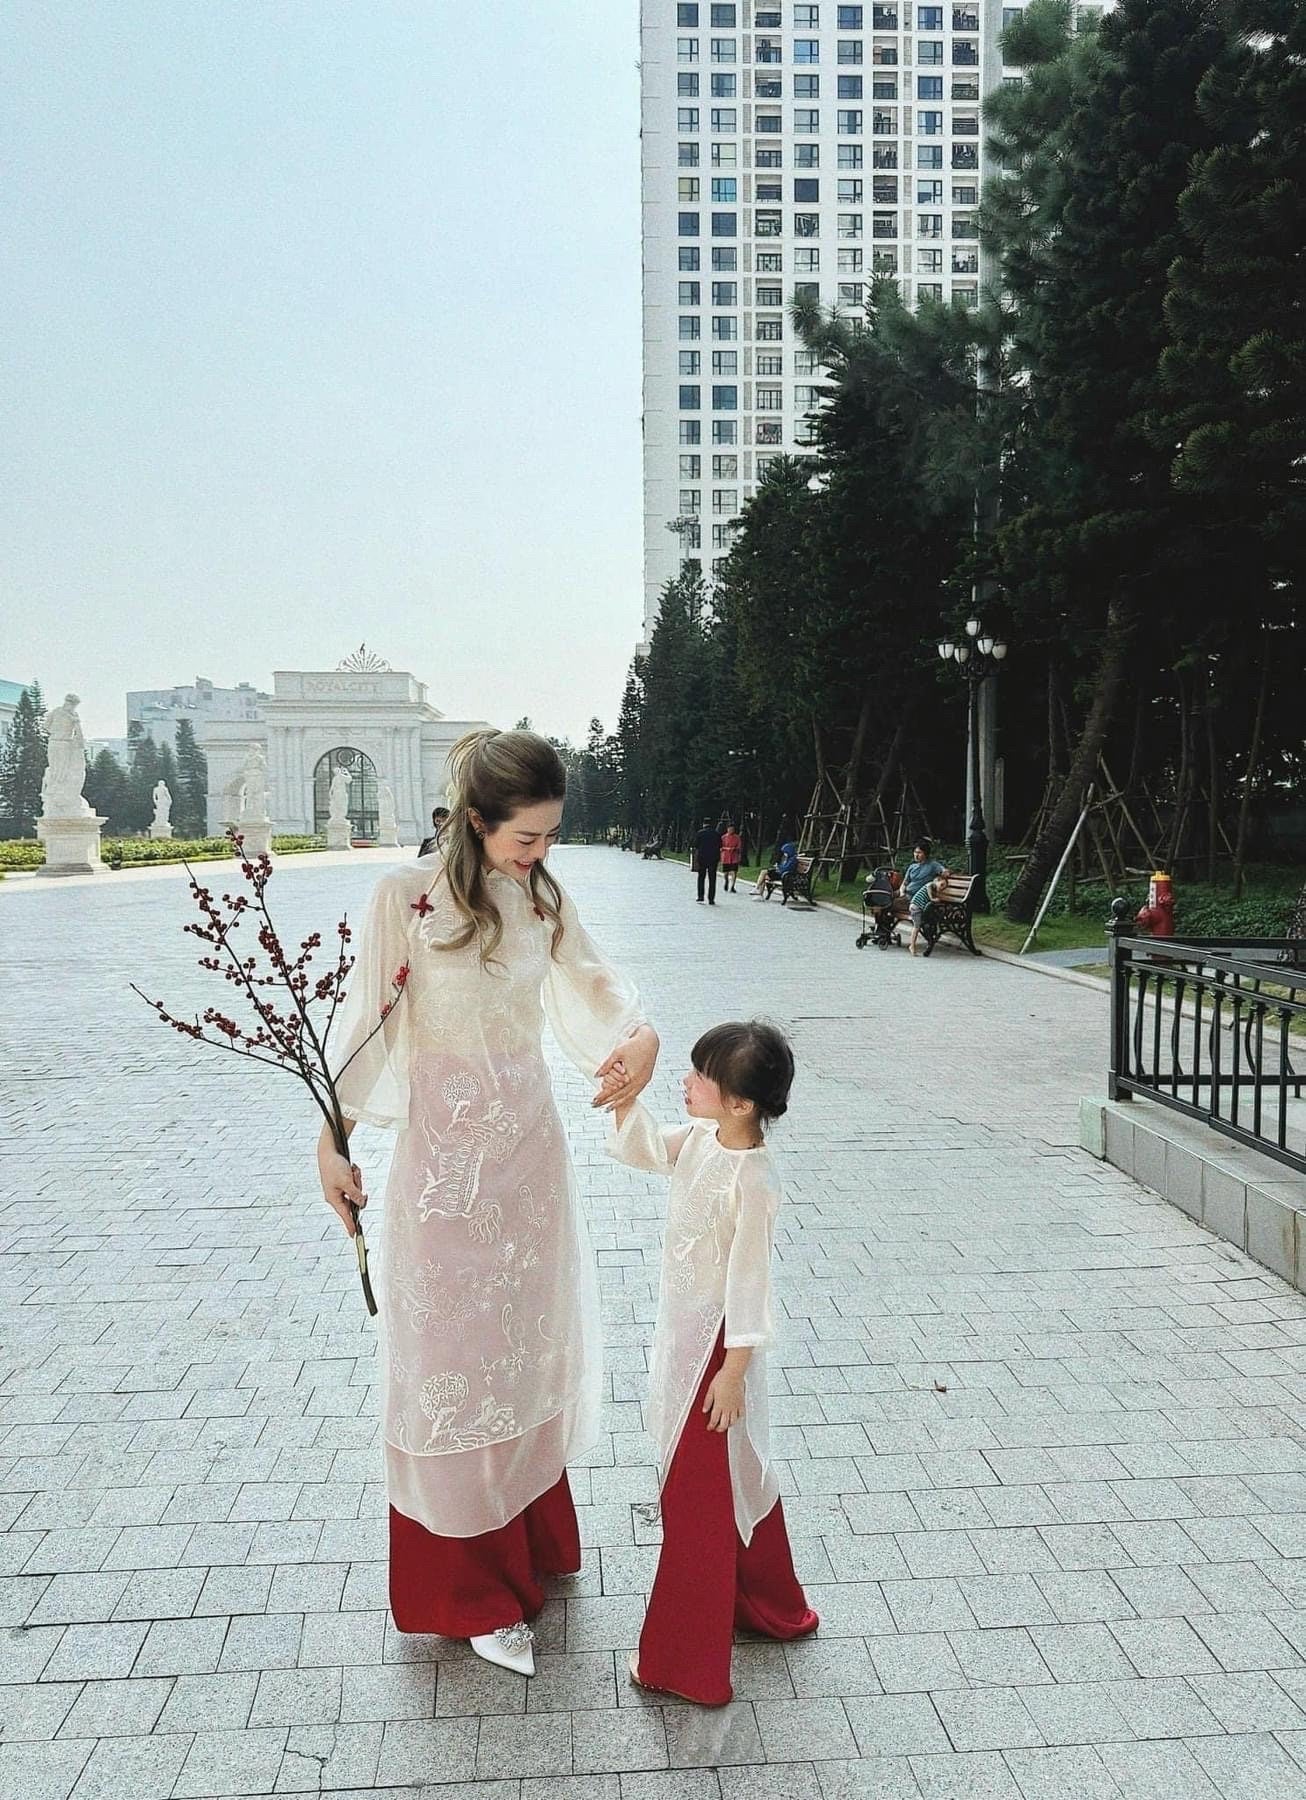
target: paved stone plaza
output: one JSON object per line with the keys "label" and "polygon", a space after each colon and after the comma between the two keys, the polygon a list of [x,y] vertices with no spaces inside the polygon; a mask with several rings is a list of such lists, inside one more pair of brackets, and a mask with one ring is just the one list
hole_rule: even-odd
{"label": "paved stone plaza", "polygon": [[[478,1662],[465,1645],[397,1635],[387,1617],[373,1343],[348,1246],[315,1188],[312,1119],[291,1081],[190,1047],[155,1023],[126,987],[220,999],[195,970],[180,873],[0,887],[4,1367],[0,1368],[0,1795],[13,1800],[458,1792],[486,1800],[1134,1800],[1300,1800],[1306,1781],[1306,1299],[1076,1146],[1078,1097],[1102,1086],[1106,995],[943,947],[929,962],[854,947],[855,923],[730,896],[696,907],[686,871],[603,850],[562,850],[557,863],[600,942],[639,978],[666,1049],[652,1101],[670,1114],[690,1041],[707,1022],[759,1009],[792,1028],[801,1076],[777,1143],[790,1179],[776,1262],[781,1338],[771,1360],[776,1449],[800,1574],[823,1621],[814,1641],[736,1647],[736,1703],[721,1714],[648,1702],[624,1677],[655,1561],[654,1478],[639,1414],[656,1272],[660,1187],[608,1162],[580,1079],[559,1081],[603,1268],[610,1408],[590,1466],[571,1471],[587,1547],[581,1576],[559,1584],[538,1624],[539,1676],[531,1683]],[[309,928],[358,911],[379,863],[373,856],[283,863],[273,888],[281,920]],[[377,1195],[387,1140],[370,1130],[354,1139]]]}

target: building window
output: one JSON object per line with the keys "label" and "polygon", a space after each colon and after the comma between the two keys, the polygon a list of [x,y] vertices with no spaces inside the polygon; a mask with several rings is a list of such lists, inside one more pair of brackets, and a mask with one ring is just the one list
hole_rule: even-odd
{"label": "building window", "polygon": [[897,249],[876,248],[873,253],[872,268],[875,276],[891,275],[896,274],[899,265]]}
{"label": "building window", "polygon": [[679,471],[681,480],[698,481],[701,476],[701,456],[697,454],[682,454],[679,458]]}
{"label": "building window", "polygon": [[781,216],[780,212],[763,211],[759,210],[754,215],[754,235],[758,238],[779,237],[782,231]]}
{"label": "building window", "polygon": [[917,147],[917,169],[943,169],[943,154],[941,146],[928,146],[922,145]]}
{"label": "building window", "polygon": [[756,357],[756,372],[759,377],[777,377],[783,374],[783,354],[774,352],[757,352]]}
{"label": "building window", "polygon": [[863,61],[863,44],[861,39],[840,39],[837,45],[837,60],[840,65],[861,65]]}
{"label": "building window", "polygon": [[876,169],[897,169],[899,165],[898,156],[898,150],[896,145],[876,144],[873,148],[872,167]]}
{"label": "building window", "polygon": [[892,175],[873,175],[872,192],[873,203],[877,205],[896,205],[899,197],[899,186],[897,177]]}
{"label": "building window", "polygon": [[797,248],[794,253],[795,259],[794,266],[797,273],[815,273],[819,271],[820,263],[820,248]]}
{"label": "building window", "polygon": [[918,282],[917,287],[917,296],[919,301],[942,301],[942,283],[926,282]]}
{"label": "building window", "polygon": [[958,39],[953,42],[951,60],[955,66],[977,67],[979,60],[979,48],[977,42]]}
{"label": "building window", "polygon": [[756,252],[756,270],[760,273],[781,273],[783,269],[783,253],[776,251]]}
{"label": "building window", "polygon": [[980,100],[979,83],[975,77],[960,77],[954,76],[951,82],[950,97],[954,102],[976,103]]}
{"label": "building window", "polygon": [[952,291],[953,301],[967,308],[974,308],[978,302],[978,294],[977,287],[973,284],[954,284]]}
{"label": "building window", "polygon": [[777,76],[765,75],[756,75],[754,83],[754,95],[755,99],[778,100],[783,98],[783,87],[781,78]]}
{"label": "building window", "polygon": [[795,352],[794,360],[795,374],[814,374],[818,371],[817,353],[813,351],[804,349]]}
{"label": "building window", "polygon": [[942,111],[919,109],[916,116],[918,134],[925,136],[942,134],[944,117]]}
{"label": "building window", "polygon": [[820,226],[819,214],[813,213],[794,213],[793,218],[793,225],[794,235],[799,238],[814,238],[819,236]]}
{"label": "building window", "polygon": [[794,149],[794,168],[814,169],[819,167],[820,153],[820,148],[818,144],[795,144]]}
{"label": "building window", "polygon": [[688,411],[698,410],[701,405],[701,391],[699,385],[681,385],[679,389],[679,410]]}
{"label": "building window", "polygon": [[976,171],[978,167],[978,154],[977,145],[955,144],[952,146],[951,167],[957,171]]}
{"label": "building window", "polygon": [[738,390],[736,385],[731,384],[714,385],[712,389],[712,411],[736,411],[738,404]]}
{"label": "building window", "polygon": [[794,202],[819,202],[819,180],[799,178],[794,180]]}
{"label": "building window", "polygon": [[760,113],[756,114],[755,127],[757,133],[779,135],[782,131],[782,116],[778,113]]}
{"label": "building window", "polygon": [[923,246],[918,249],[916,258],[918,271],[922,273],[941,273],[943,264],[943,250]]}
{"label": "building window", "polygon": [[737,39],[733,38],[712,38],[711,43],[711,58],[714,63],[733,63],[737,61]]}
{"label": "building window", "polygon": [[819,98],[819,75],[802,75],[796,74],[793,79],[794,83],[794,98],[799,99],[810,99]]}
{"label": "building window", "polygon": [[699,145],[695,142],[681,142],[678,146],[678,167],[699,167]]}
{"label": "building window", "polygon": [[733,134],[737,129],[737,108],[712,108],[711,113],[711,129],[714,134]]}
{"label": "building window", "polygon": [[679,441],[681,445],[699,444],[701,440],[701,422],[697,420],[683,420],[679,421]]}
{"label": "building window", "polygon": [[795,108],[793,116],[794,120],[794,131],[799,134],[819,132],[820,126],[818,109]]}
{"label": "building window", "polygon": [[677,76],[677,93],[679,98],[698,98],[700,90],[698,74],[681,72]]}
{"label": "building window", "polygon": [[715,515],[733,515],[738,512],[738,490],[734,488],[713,489],[712,508]]}
{"label": "building window", "polygon": [[700,339],[701,333],[701,321],[698,315],[691,314],[679,316],[679,337],[681,341],[696,341]]}
{"label": "building window", "polygon": [[754,27],[758,30],[779,30],[782,26],[782,14],[780,8],[767,5],[758,7],[755,12],[754,21]]}
{"label": "building window", "polygon": [[943,77],[918,75],[916,87],[918,100],[939,101],[943,100]]}
{"label": "building window", "polygon": [[837,184],[837,199],[840,204],[855,205],[860,206],[864,198],[864,181],[858,177],[850,179],[840,179]]}
{"label": "building window", "polygon": [[679,362],[679,367],[678,371],[681,376],[697,376],[701,370],[701,354],[697,351],[683,351],[678,352]]}
{"label": "building window", "polygon": [[715,272],[734,272],[737,267],[737,249],[733,246],[717,246],[712,249],[712,267]]}
{"label": "building window", "polygon": [[939,66],[943,64],[944,58],[944,46],[942,40],[919,40],[917,46],[917,62],[924,66]]}
{"label": "building window", "polygon": [[972,216],[959,214],[954,216],[952,223],[952,239],[957,240],[978,240],[978,227],[976,219]]}
{"label": "building window", "polygon": [[960,185],[954,182],[952,186],[952,205],[962,207],[973,207],[979,204],[979,192],[977,186],[970,184]]}
{"label": "building window", "polygon": [[760,342],[777,342],[783,339],[783,319],[778,318],[758,318],[755,322],[755,339]]}
{"label": "building window", "polygon": [[942,6],[929,6],[923,5],[917,7],[917,31],[942,31],[944,27],[944,10]]}
{"label": "building window", "polygon": [[859,144],[850,145],[840,144],[838,148],[838,168],[843,169],[859,169],[863,167],[863,147]]}
{"label": "building window", "polygon": [[837,227],[839,239],[850,239],[861,238],[863,231],[863,215],[859,213],[839,213],[837,217]]}
{"label": "building window", "polygon": [[921,240],[942,238],[943,233],[943,218],[941,214],[918,214],[917,221],[917,235]]}
{"label": "building window", "polygon": [[864,287],[862,283],[839,283],[838,288],[838,304],[842,307],[859,308],[863,305]]}
{"label": "building window", "polygon": [[809,410],[819,404],[820,398],[819,389],[812,385],[799,385],[794,387],[794,403],[796,409],[802,411]]}
{"label": "building window", "polygon": [[732,3],[727,4],[712,4],[710,11],[710,22],[713,27],[733,29],[737,24],[737,6]]}
{"label": "building window", "polygon": [[840,5],[837,9],[837,29],[842,30],[861,30],[863,26],[863,7],[859,5]]}
{"label": "building window", "polygon": [[953,274],[973,274],[978,272],[978,254],[976,250],[961,249],[954,247],[951,260],[951,269]]}
{"label": "building window", "polygon": [[699,55],[699,40],[695,37],[682,37],[677,39],[677,59],[681,62],[697,62]]}
{"label": "building window", "polygon": [[701,511],[701,490],[684,488],[679,491],[679,505],[678,509],[681,516],[691,516]]}
{"label": "building window", "polygon": [[863,267],[863,251],[858,247],[840,247],[838,251],[838,269],[840,273],[860,273]]}
{"label": "building window", "polygon": [[806,30],[819,29],[819,5],[813,4],[795,4],[794,9],[794,29],[799,30]]}
{"label": "building window", "polygon": [[681,245],[678,250],[678,265],[681,272],[690,272],[697,271],[700,266],[698,247]]}
{"label": "building window", "polygon": [[677,4],[677,25],[681,27],[697,27],[699,23],[699,4]]}
{"label": "building window", "polygon": [[683,281],[678,284],[678,302],[680,306],[687,307],[698,306],[701,302],[701,292],[700,283],[696,281]]}
{"label": "building window", "polygon": [[877,100],[896,100],[898,96],[898,86],[896,74],[878,74],[873,78],[872,87],[872,97]]}
{"label": "building window", "polygon": [[897,31],[899,24],[899,15],[897,5],[872,5],[872,30],[877,31]]}
{"label": "building window", "polygon": [[699,235],[699,214],[695,212],[681,212],[678,216],[678,235],[682,237]]}
{"label": "building window", "polygon": [[737,86],[735,74],[712,74],[710,86],[712,98],[721,99],[734,99],[737,94]]}
{"label": "building window", "polygon": [[697,133],[700,128],[700,113],[698,108],[683,108],[678,108],[678,130],[682,133]]}
{"label": "building window", "polygon": [[[838,133],[842,135],[861,135],[863,128],[863,113],[859,110],[839,110],[837,114],[837,125]],[[894,129],[896,132],[896,115],[894,115]]]}
{"label": "building window", "polygon": [[712,303],[714,307],[735,307],[738,303],[738,292],[737,283],[733,281],[725,282],[713,281],[711,289]]}
{"label": "building window", "polygon": [[731,237],[737,235],[737,214],[733,212],[713,212],[711,216],[711,229],[713,237]]}
{"label": "building window", "polygon": [[733,178],[713,178],[711,182],[711,199],[714,204],[728,204],[733,205],[737,199],[737,181]]}
{"label": "building window", "polygon": [[943,202],[943,183],[941,179],[918,179],[916,186],[916,205],[921,206],[941,206]]}
{"label": "building window", "polygon": [[795,39],[793,48],[794,54],[794,62],[799,65],[808,64],[814,64],[819,62],[819,40],[813,39]]}
{"label": "building window", "polygon": [[778,412],[782,410],[783,399],[782,388],[758,385],[755,390],[755,407],[758,412]]}
{"label": "building window", "polygon": [[965,115],[954,113],[953,118],[953,133],[957,136],[977,136],[979,129],[978,115]]}
{"label": "building window", "polygon": [[863,96],[863,80],[861,76],[854,76],[840,75],[837,80],[838,98],[843,99],[856,99],[860,100]]}
{"label": "building window", "polygon": [[711,149],[711,161],[713,167],[722,168],[733,168],[737,166],[737,146],[734,142],[726,143],[713,142]]}
{"label": "building window", "polygon": [[764,180],[759,178],[756,185],[755,196],[758,203],[779,203],[783,197],[782,182],[777,178]]}
{"label": "building window", "polygon": [[714,376],[735,376],[738,372],[738,352],[717,350],[712,353],[712,372]]}
{"label": "building window", "polygon": [[779,65],[782,61],[782,53],[781,46],[778,41],[760,38],[755,41],[754,54],[754,59],[757,64],[768,65]]}
{"label": "building window", "polygon": [[759,169],[780,169],[783,165],[783,152],[781,146],[756,146],[754,150],[753,162],[755,167]]}
{"label": "building window", "polygon": [[714,420],[712,426],[712,441],[715,446],[733,445],[737,443],[737,433],[738,429],[736,420]]}
{"label": "building window", "polygon": [[758,283],[755,290],[755,303],[760,308],[780,308],[783,304],[783,290],[778,284],[766,284]]}
{"label": "building window", "polygon": [[718,341],[735,341],[738,337],[738,320],[729,314],[712,318],[712,337]]}
{"label": "building window", "polygon": [[678,199],[681,205],[694,205],[700,200],[700,182],[698,177],[678,177]]}
{"label": "building window", "polygon": [[899,235],[898,230],[896,213],[891,212],[873,214],[872,234],[874,238],[882,240],[895,238]]}

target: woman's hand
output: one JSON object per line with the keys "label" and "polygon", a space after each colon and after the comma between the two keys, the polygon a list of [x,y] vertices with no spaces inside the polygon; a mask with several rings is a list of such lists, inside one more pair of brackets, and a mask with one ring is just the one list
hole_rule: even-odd
{"label": "woman's hand", "polygon": [[648,1084],[653,1074],[660,1048],[659,1036],[652,1027],[646,1024],[638,1027],[609,1057],[596,1072],[596,1078],[603,1084],[592,1102],[593,1107],[606,1110],[630,1106]]}
{"label": "woman's hand", "polygon": [[707,1430],[724,1434],[744,1413],[744,1382],[742,1372],[723,1367],[713,1379],[708,1389],[702,1409],[707,1418]]}
{"label": "woman's hand", "polygon": [[318,1168],[324,1199],[341,1220],[348,1235],[352,1237],[356,1234],[357,1226],[350,1210],[350,1202],[361,1210],[367,1203],[360,1169],[328,1144],[321,1144],[318,1150]]}

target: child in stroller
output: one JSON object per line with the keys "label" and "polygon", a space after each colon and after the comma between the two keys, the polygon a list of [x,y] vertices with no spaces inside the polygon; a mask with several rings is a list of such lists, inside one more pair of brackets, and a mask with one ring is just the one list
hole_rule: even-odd
{"label": "child in stroller", "polygon": [[900,929],[903,919],[899,908],[898,895],[902,878],[898,870],[884,866],[872,872],[862,898],[862,931],[856,941],[859,949],[873,941],[881,949],[901,942]]}

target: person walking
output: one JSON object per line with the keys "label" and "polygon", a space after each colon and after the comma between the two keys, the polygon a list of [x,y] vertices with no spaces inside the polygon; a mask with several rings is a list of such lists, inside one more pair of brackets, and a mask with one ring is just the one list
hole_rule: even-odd
{"label": "person walking", "polygon": [[721,839],[721,865],[723,892],[733,892],[736,888],[739,868],[742,862],[743,844],[742,838],[732,823],[728,823]]}
{"label": "person walking", "polygon": [[450,816],[449,807],[437,806],[431,811],[432,834],[422,840],[417,855],[421,857],[431,854],[438,848],[441,833]]}
{"label": "person walking", "polygon": [[[567,776],[554,747],[533,732],[480,730],[465,735],[450,753],[452,804],[436,857],[386,873],[376,887],[359,944],[332,1065],[348,1128],[359,1120],[398,1132],[386,1193],[380,1275],[384,1463],[389,1504],[389,1604],[399,1631],[469,1639],[477,1655],[528,1675],[534,1672],[530,1623],[545,1601],[540,1576],[579,1569],[579,1531],[565,1468],[596,1441],[603,1388],[596,1266],[541,1042],[546,1014],[561,1048],[584,1073],[605,1083],[593,1104],[609,1108],[632,1100],[651,1079],[659,1047],[633,987],[604,960],[545,861],[560,832]],[[317,1150],[323,1196],[353,1234],[349,1203],[366,1204],[362,1174],[324,1131]]]}
{"label": "person walking", "polygon": [[722,840],[719,830],[706,817],[694,841],[694,867],[697,873],[697,901],[702,904],[706,895],[708,904],[715,905],[718,870],[722,852]]}

